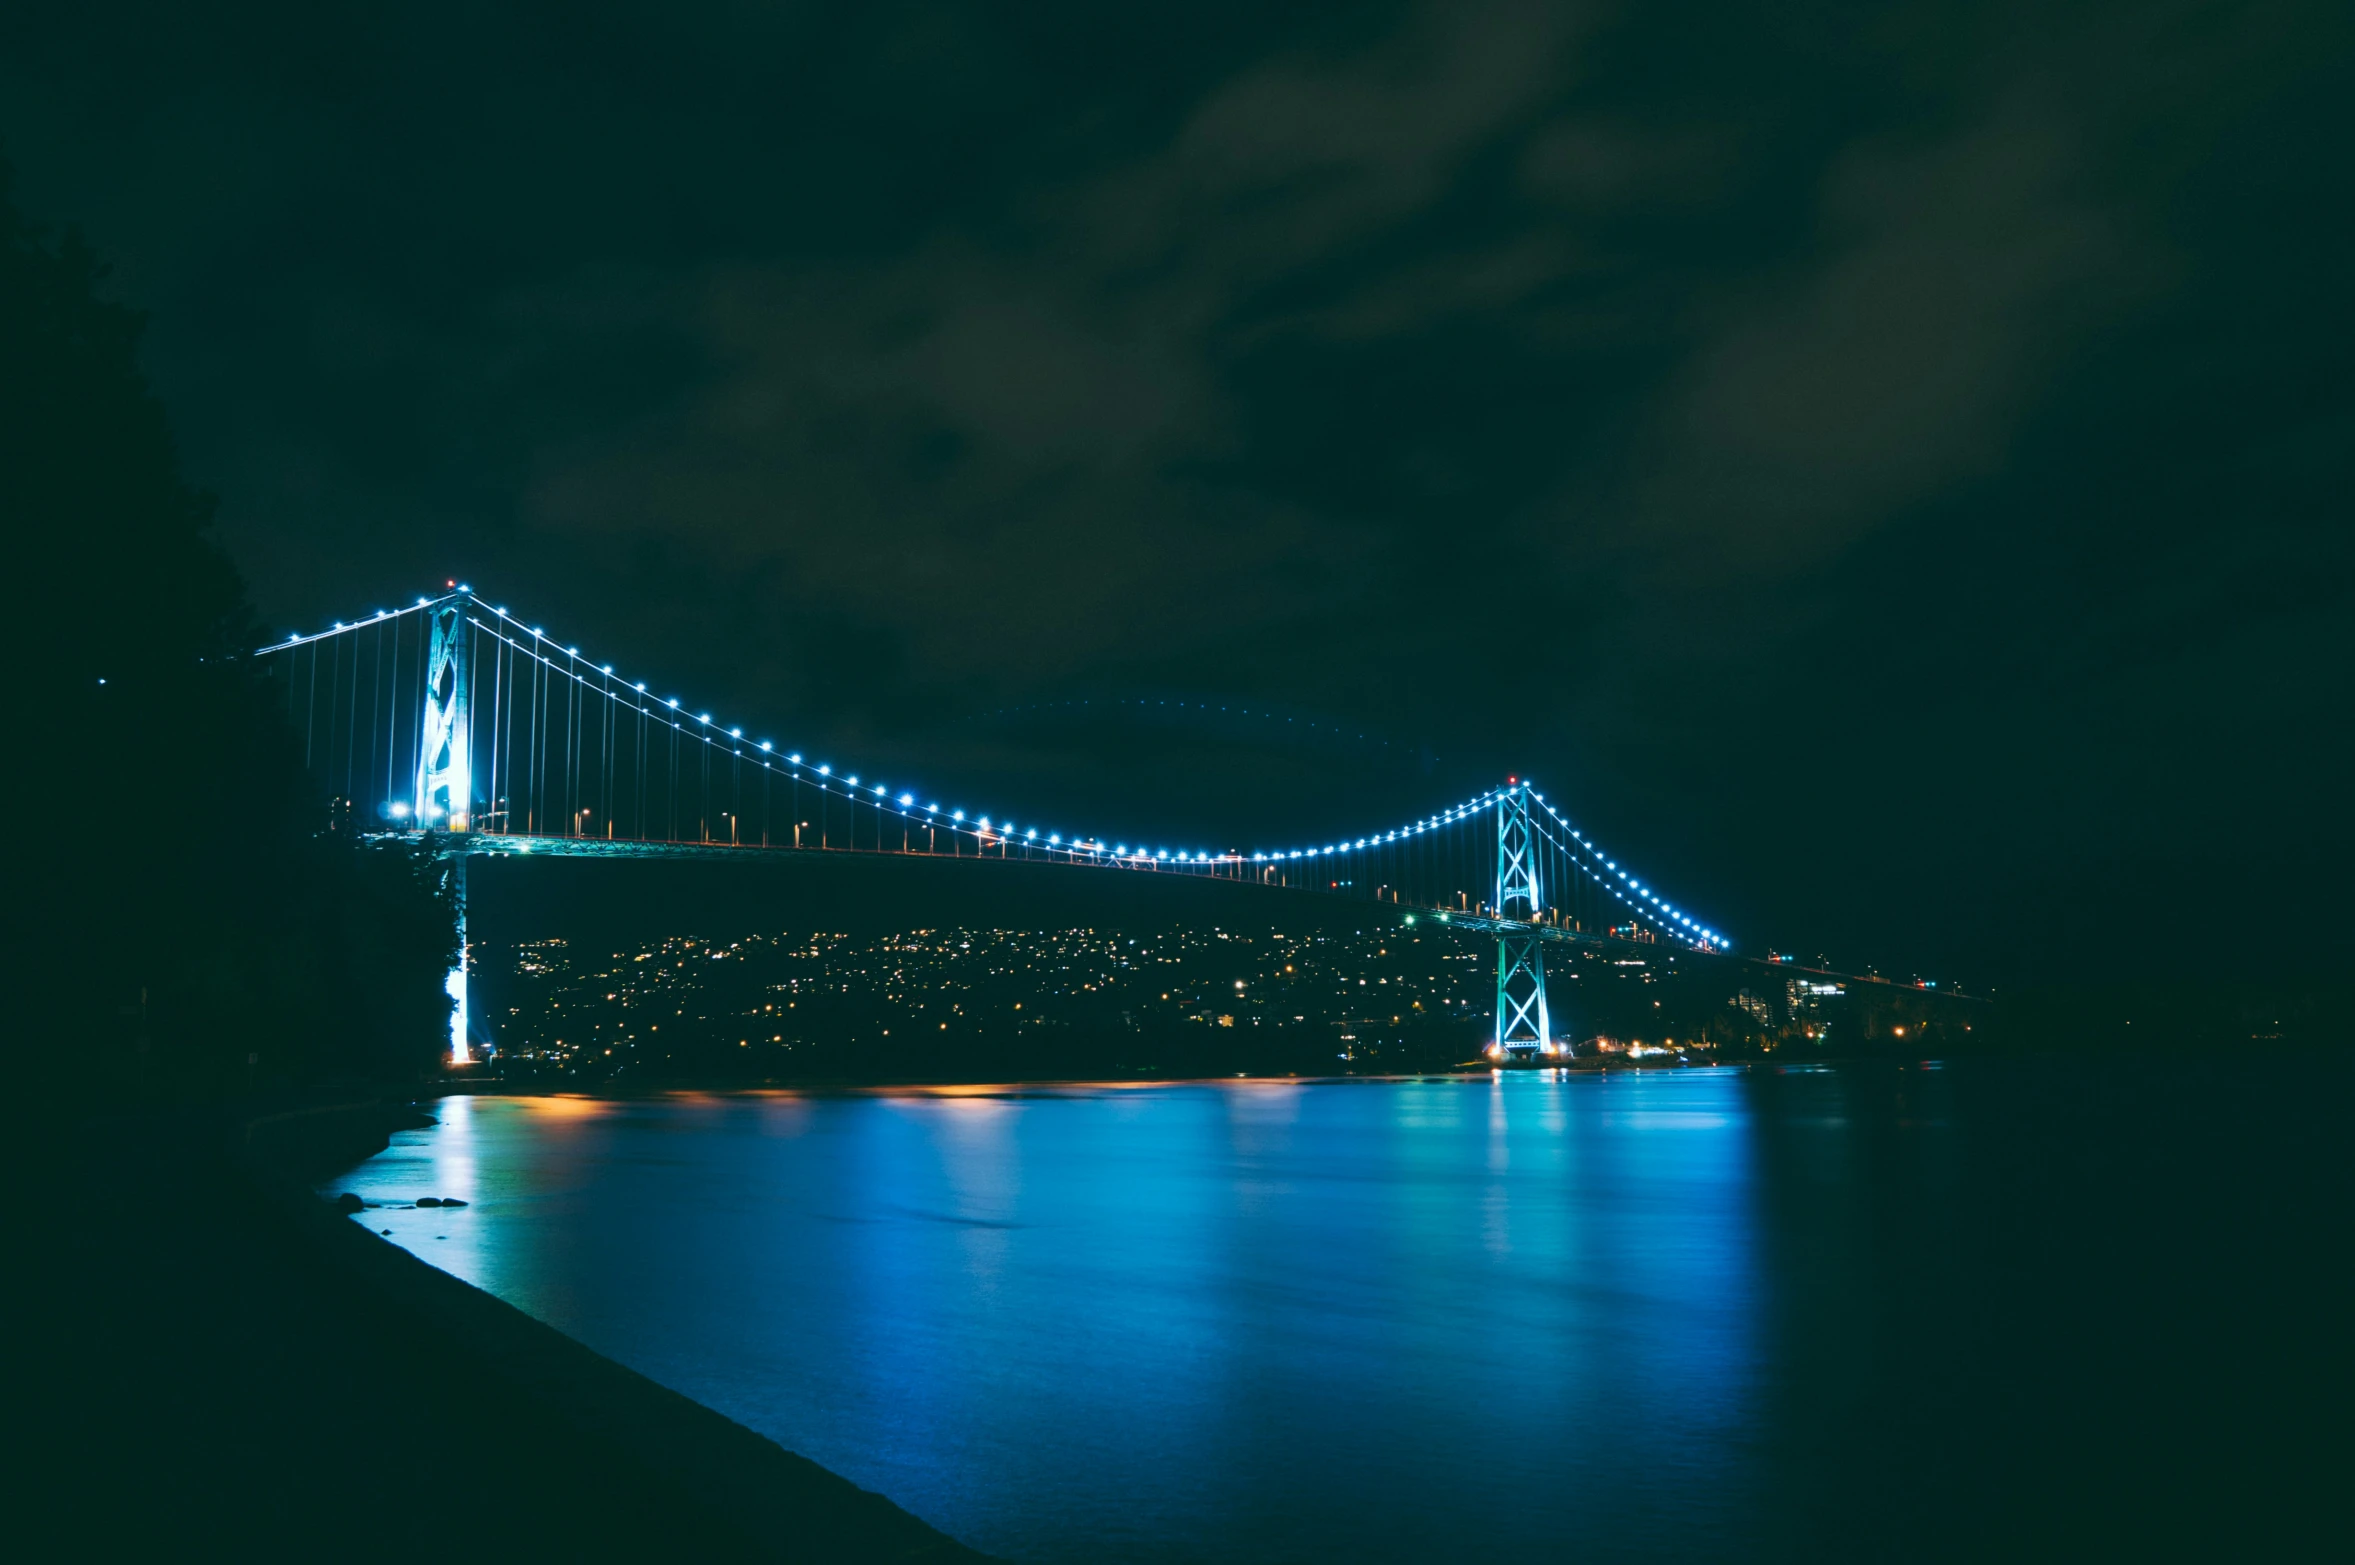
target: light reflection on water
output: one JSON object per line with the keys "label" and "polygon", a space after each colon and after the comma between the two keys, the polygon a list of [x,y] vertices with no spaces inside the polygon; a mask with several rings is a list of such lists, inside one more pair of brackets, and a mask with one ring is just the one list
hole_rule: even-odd
{"label": "light reflection on water", "polygon": [[365,1219],[417,1253],[994,1553],[1029,1560],[1550,1560],[1590,1549],[1612,1557],[1740,1555],[1754,1531],[1764,1355],[1753,1118],[1738,1072],[1691,1071],[1598,1078],[1203,1084],[797,1095],[444,1099],[438,1128],[412,1133],[334,1187],[386,1202],[455,1195],[465,1210],[378,1208]]}

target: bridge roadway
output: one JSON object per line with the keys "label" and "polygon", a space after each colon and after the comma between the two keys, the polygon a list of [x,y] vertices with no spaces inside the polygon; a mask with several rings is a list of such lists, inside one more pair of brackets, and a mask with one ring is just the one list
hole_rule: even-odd
{"label": "bridge roadway", "polygon": [[[1425,918],[1468,933],[1534,935],[1548,942],[1663,954],[1662,943],[1596,933],[1556,923],[1505,918],[1484,912],[1362,897],[1264,881],[1249,860],[1237,855],[1186,863],[1050,850],[998,839],[1001,853],[949,854],[919,850],[684,842],[491,832],[429,833],[409,832],[368,833],[368,840],[411,842],[430,836],[444,857],[518,856],[733,861],[852,856],[897,859],[1027,862],[1060,867],[1185,875],[1386,909],[1406,919]],[[1667,947],[1672,954],[1699,955],[1682,947]]]}
{"label": "bridge roadway", "polygon": [[[368,833],[368,840],[412,842],[430,835],[443,855],[456,857],[517,856],[776,862],[805,858],[847,856],[983,862],[989,858],[1070,868],[1185,875],[1388,910],[1408,922],[1421,917],[1471,935],[1534,935],[1545,943],[1655,956],[1718,956],[1782,976],[1909,989],[1918,987],[1879,977],[1731,953],[1697,952],[1681,946],[1589,931],[1557,923],[1503,918],[1490,913],[1397,901],[1369,901],[1343,893],[1262,881],[1249,860],[1237,855],[1186,863],[1050,850],[1016,840],[994,839],[1002,854],[947,854],[922,850],[683,842],[490,832],[432,833],[406,832]],[[1944,989],[1923,990],[1929,996],[1984,1005],[1986,998]]]}

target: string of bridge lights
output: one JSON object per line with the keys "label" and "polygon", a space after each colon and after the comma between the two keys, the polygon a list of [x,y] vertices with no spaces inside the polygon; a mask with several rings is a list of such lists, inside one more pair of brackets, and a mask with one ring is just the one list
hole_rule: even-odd
{"label": "string of bridge lights", "polygon": [[[1540,792],[1532,788],[1531,795],[1593,861],[1596,868],[1588,870],[1613,896],[1640,913],[1645,910],[1604,877],[1615,878],[1664,917],[1677,923],[1697,942],[1716,950],[1730,949],[1729,939],[1692,919],[1620,866],[1574,827]],[[1537,827],[1541,834],[1558,849],[1574,858],[1577,852]]]}
{"label": "string of bridge lights", "polygon": [[[713,724],[710,713],[691,713],[674,697],[655,697],[645,683],[622,679],[622,690],[596,686],[534,645],[509,638],[502,627],[470,619],[505,645],[589,690],[714,749],[722,737],[752,745],[745,752],[733,747],[724,752],[776,775],[781,761],[790,777],[844,800],[938,831],[967,834],[979,845],[1013,843],[1064,854],[1088,854],[1089,859],[1119,859],[1135,864],[1241,864],[1241,854],[1159,850],[1051,831],[1041,838],[1039,829],[960,810],[943,810],[937,800],[918,809],[914,793],[893,793],[887,784],[863,784],[857,771],[837,775],[831,762],[807,762],[799,750],[780,754],[771,738],[745,741],[743,728]],[[485,605],[518,634],[550,646],[543,627],[527,626],[497,605]],[[612,678],[623,678],[608,665],[582,658],[579,647],[558,647],[560,653]],[[628,700],[632,693],[653,702],[651,707]]]}
{"label": "string of bridge lights", "polygon": [[[1251,852],[1150,849],[1100,837],[1072,836],[1027,827],[931,802],[918,809],[913,791],[895,794],[883,783],[863,784],[855,772],[836,776],[831,763],[809,764],[798,750],[779,755],[771,739],[726,752],[776,775],[781,761],[789,776],[830,795],[890,813],[910,823],[967,834],[979,845],[1012,843],[1092,861],[1193,867],[1290,865],[1392,846],[1472,819],[1502,798],[1505,790],[1492,789],[1403,826],[1321,845]],[[718,750],[720,737],[746,743],[741,727],[714,724],[710,712],[689,715],[677,697],[652,698],[648,684],[617,675],[613,666],[582,657],[578,646],[562,646],[499,606],[486,604],[462,583],[450,592],[355,621],[336,621],[332,629],[308,635],[295,634],[256,653],[270,655],[390,621],[457,599],[488,609],[499,624],[468,616],[469,622],[542,667],[672,730]],[[1636,913],[1671,920],[1704,949],[1730,949],[1725,937],[1691,919],[1623,869],[1531,787],[1529,793],[1579,846],[1574,850],[1538,828],[1543,837],[1575,862],[1580,851],[1593,861],[1582,868],[1599,886]],[[597,687],[577,669],[558,665],[556,653],[621,684]]]}
{"label": "string of bridge lights", "polygon": [[351,621],[336,620],[332,629],[308,635],[292,632],[282,641],[257,649],[256,656],[265,656],[289,650],[354,630],[364,629],[412,614],[441,600],[419,597],[413,605],[396,610],[378,610],[368,618]]}

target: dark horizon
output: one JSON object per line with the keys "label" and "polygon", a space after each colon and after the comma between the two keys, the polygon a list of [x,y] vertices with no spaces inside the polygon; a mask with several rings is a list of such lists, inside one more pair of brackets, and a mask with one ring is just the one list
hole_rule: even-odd
{"label": "dark horizon", "polygon": [[[2347,967],[2354,576],[2347,521],[2350,25],[2343,8],[2283,3],[2212,13],[1914,5],[1799,14],[1484,7],[991,12],[921,4],[875,9],[339,17],[259,4],[196,15],[131,2],[0,22],[0,139],[28,214],[84,231],[149,324],[143,362],[269,628],[308,630],[462,580],[685,695],[807,747],[1006,807],[1219,842],[1370,826],[1527,773],[1739,944],[1996,984],[2181,973],[2189,929],[2231,931],[2235,971],[2323,982]],[[1247,705],[1293,720],[1257,729],[1209,709]]]}

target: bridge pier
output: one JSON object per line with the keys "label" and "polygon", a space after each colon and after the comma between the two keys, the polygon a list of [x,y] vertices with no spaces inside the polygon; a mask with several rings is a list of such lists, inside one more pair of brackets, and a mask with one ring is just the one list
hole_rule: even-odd
{"label": "bridge pier", "polygon": [[450,1062],[462,1065],[470,1062],[468,983],[469,951],[467,920],[467,864],[469,855],[462,848],[451,856],[450,876],[455,906],[458,948],[454,965],[446,976],[445,989],[453,1004],[450,1026]]}

